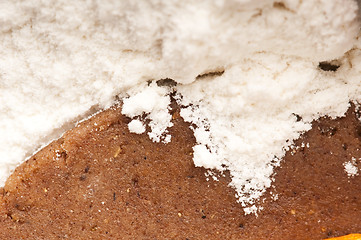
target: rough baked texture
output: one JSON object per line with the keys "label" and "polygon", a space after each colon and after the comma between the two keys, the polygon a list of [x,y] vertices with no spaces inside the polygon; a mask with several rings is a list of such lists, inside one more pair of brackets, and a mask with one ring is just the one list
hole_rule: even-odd
{"label": "rough baked texture", "polygon": [[[227,186],[230,180],[228,176],[219,176],[219,181],[206,180],[204,168],[194,168],[192,160],[192,149],[194,138],[189,127],[180,117],[176,106],[173,115],[174,126],[170,130],[173,139],[170,144],[152,143],[146,134],[139,135],[129,133],[127,125],[129,119],[122,116],[120,107],[113,107],[81,123],[58,140],[54,141],[16,169],[7,181],[0,198],[0,239],[268,239],[319,239],[361,231],[361,179],[360,175],[348,179],[342,164],[353,157],[361,159],[361,126],[353,110],[349,111],[346,118],[337,120],[323,119],[314,123],[312,130],[305,134],[296,143],[297,147],[309,143],[310,148],[300,147],[287,153],[280,167],[276,172],[274,186],[269,190],[260,204],[265,209],[256,217],[252,215],[244,215],[241,207],[236,201],[233,190]],[[278,201],[272,201],[270,191],[278,195]]]}

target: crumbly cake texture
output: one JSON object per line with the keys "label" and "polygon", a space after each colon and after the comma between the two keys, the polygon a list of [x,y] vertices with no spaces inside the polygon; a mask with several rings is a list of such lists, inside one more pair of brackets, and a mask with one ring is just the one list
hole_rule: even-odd
{"label": "crumbly cake texture", "polygon": [[0,239],[192,239],[320,239],[361,232],[361,191],[360,176],[347,177],[343,167],[344,161],[361,158],[360,144],[361,140],[360,123],[357,119],[354,109],[350,109],[345,117],[335,120],[324,118],[312,123],[312,129],[301,136],[286,154],[280,168],[275,171],[275,183],[264,195],[257,204],[264,209],[257,215],[244,215],[241,204],[236,202],[235,191],[228,186],[231,180],[228,173],[216,174],[218,181],[206,180],[206,169],[194,166],[192,148],[196,141],[188,125],[181,117],[177,106],[173,104],[171,113],[173,126],[169,130],[173,140],[168,144],[152,142],[147,135],[130,133],[127,124],[132,120],[122,115],[120,106],[113,107],[83,122],[44,148],[17,168],[7,181],[0,197]]}
{"label": "crumbly cake texture", "polygon": [[[39,1],[6,0],[0,2],[0,130],[0,183],[2,184],[18,164],[70,128],[73,123],[96,110],[111,106],[117,96],[124,102],[123,113],[134,120],[129,126],[132,132],[142,133],[146,123],[151,130],[146,133],[155,142],[171,142],[173,137],[167,131],[172,125],[169,111],[170,93],[176,90],[178,103],[184,107],[180,114],[193,128],[197,144],[193,147],[195,165],[229,172],[232,177],[231,185],[237,190],[238,199],[249,213],[256,212],[255,203],[271,184],[271,175],[293,140],[311,127],[311,121],[325,115],[333,117],[343,116],[349,106],[349,101],[360,101],[361,92],[360,77],[361,61],[359,32],[360,26],[357,2],[353,0],[305,0],[301,1],[291,0],[274,1],[228,0],[209,1],[187,0],[180,4],[176,1],[143,0],[135,1],[128,0],[78,1],[57,0]],[[163,86],[170,78],[175,82],[169,86]]]}

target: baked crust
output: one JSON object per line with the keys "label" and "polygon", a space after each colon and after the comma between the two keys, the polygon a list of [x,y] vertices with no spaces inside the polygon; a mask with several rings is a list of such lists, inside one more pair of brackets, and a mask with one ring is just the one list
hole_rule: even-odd
{"label": "baked crust", "polygon": [[[169,144],[153,143],[145,133],[140,135],[129,133],[127,124],[131,120],[121,115],[121,106],[114,106],[81,123],[47,146],[17,168],[7,181],[0,198],[0,239],[319,239],[347,234],[361,231],[361,176],[347,177],[342,164],[353,157],[361,159],[361,124],[356,118],[354,108],[350,109],[344,118],[333,120],[326,118],[314,122],[312,130],[306,133],[295,143],[297,147],[288,151],[274,177],[275,182],[258,204],[264,208],[258,215],[244,215],[242,208],[236,201],[234,190],[228,186],[230,179],[228,173],[223,176],[217,172],[219,181],[206,180],[205,174],[208,170],[194,167],[192,160],[192,148],[195,143],[193,133],[179,115],[179,108],[175,105],[172,112],[174,125],[170,130],[173,139]],[[276,201],[272,200],[275,196],[279,197]]]}

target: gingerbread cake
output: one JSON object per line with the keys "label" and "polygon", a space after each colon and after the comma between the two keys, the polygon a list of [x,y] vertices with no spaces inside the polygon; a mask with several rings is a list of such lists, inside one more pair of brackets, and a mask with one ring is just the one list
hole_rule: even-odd
{"label": "gingerbread cake", "polygon": [[116,105],[79,124],[59,139],[54,141],[19,166],[9,178],[1,191],[0,210],[0,239],[246,239],[323,239],[361,232],[361,174],[348,175],[344,167],[347,158],[361,159],[360,143],[361,139],[359,113],[352,106],[345,117],[335,120],[323,118],[313,122],[311,130],[303,134],[286,154],[279,168],[275,171],[274,184],[257,203],[263,210],[256,215],[245,215],[235,196],[235,190],[228,186],[230,181],[229,174],[215,173],[218,180],[206,179],[206,169],[194,166],[192,156],[195,139],[189,125],[179,116],[179,107],[173,104],[172,117],[173,127],[169,130],[173,140],[168,144],[152,142],[147,135],[130,133],[127,125],[131,120],[121,114],[121,105]]}
{"label": "gingerbread cake", "polygon": [[[361,135],[360,114],[361,92],[361,19],[359,0],[260,0],[189,0],[180,2],[163,0],[73,0],[5,0],[0,3],[0,239],[323,239],[361,233],[360,179],[361,159],[359,150]],[[350,235],[348,239],[360,236]]]}

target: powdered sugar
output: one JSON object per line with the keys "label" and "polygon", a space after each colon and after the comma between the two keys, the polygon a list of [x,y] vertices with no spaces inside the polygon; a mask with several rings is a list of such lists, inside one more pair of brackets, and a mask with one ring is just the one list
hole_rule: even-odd
{"label": "powdered sugar", "polygon": [[[245,206],[256,201],[270,185],[274,166],[278,165],[280,160],[284,155],[284,150],[303,132],[311,128],[310,122],[316,117],[325,114],[333,117],[342,116],[349,106],[350,95],[359,100],[361,89],[352,83],[360,80],[359,77],[351,78],[345,76],[352,70],[345,64],[338,72],[332,74],[321,71],[316,64],[303,59],[287,56],[260,53],[255,55],[250,59],[246,59],[241,63],[226,70],[223,75],[210,79],[203,79],[195,82],[191,85],[179,86],[178,91],[181,96],[179,103],[184,105],[193,104],[181,110],[181,116],[187,121],[194,123],[197,127],[194,131],[198,144],[194,148],[194,160],[197,165],[221,170],[228,169],[232,176],[232,184],[237,190],[238,199]],[[301,122],[295,115],[302,116]],[[333,98],[329,96],[338,96]]]}
{"label": "powdered sugar", "polygon": [[348,161],[343,164],[343,165],[345,169],[346,174],[347,172],[348,177],[353,177],[359,174],[358,171],[357,163],[356,158],[352,157],[351,161]]}
{"label": "powdered sugar", "polygon": [[145,132],[145,128],[144,124],[139,120],[136,119],[132,120],[128,125],[130,133],[131,132],[135,133],[140,134],[144,132]]}
{"label": "powdered sugar", "polygon": [[[169,92],[168,88],[158,87],[156,83],[153,83],[148,86],[148,85],[143,88],[138,88],[139,93],[133,93],[134,95],[127,97],[123,99],[123,103],[122,114],[123,114],[132,118],[137,116],[146,115],[144,120],[150,120],[149,127],[150,125],[151,130],[148,134],[153,141],[158,142],[162,139],[166,142],[170,142],[170,135],[168,138],[167,132],[167,128],[172,126],[171,120],[171,116],[168,111],[169,106],[170,102]],[[131,130],[134,126],[130,126]]]}

